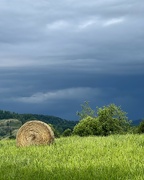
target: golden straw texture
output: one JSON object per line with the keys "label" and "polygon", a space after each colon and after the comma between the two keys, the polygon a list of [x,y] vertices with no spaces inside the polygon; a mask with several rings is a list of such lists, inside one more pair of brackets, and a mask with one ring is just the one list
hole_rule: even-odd
{"label": "golden straw texture", "polygon": [[48,145],[54,141],[54,134],[50,126],[47,124],[41,121],[35,120],[31,121],[29,121],[25,123],[25,124],[21,126],[17,133],[16,139],[16,143],[18,147],[21,147],[33,145]]}

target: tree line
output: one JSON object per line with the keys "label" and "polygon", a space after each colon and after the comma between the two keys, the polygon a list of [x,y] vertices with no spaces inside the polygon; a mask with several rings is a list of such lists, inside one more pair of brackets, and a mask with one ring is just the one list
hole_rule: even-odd
{"label": "tree line", "polygon": [[63,119],[58,117],[46,115],[34,114],[20,114],[13,112],[8,111],[0,110],[0,120],[7,119],[16,119],[20,120],[22,124],[30,120],[40,120],[48,124],[50,124],[54,132],[56,137],[65,136],[75,135],[84,136],[106,136],[114,134],[138,133],[144,133],[144,120],[142,120],[138,126],[133,126],[132,121],[128,119],[127,114],[126,112],[122,110],[120,106],[116,106],[115,104],[110,104],[106,106],[100,107],[96,107],[95,111],[90,107],[89,102],[85,101],[81,106],[81,111],[76,113],[79,118],[79,121],[71,121]]}
{"label": "tree line", "polygon": [[126,112],[122,110],[120,106],[116,106],[115,104],[110,104],[106,106],[100,107],[96,107],[96,110],[94,110],[90,107],[88,102],[87,101],[82,104],[81,106],[82,110],[79,112],[77,112],[78,117],[79,115],[79,120],[78,124],[76,124],[72,132],[70,129],[65,130],[63,134],[65,136],[73,135],[86,136],[106,136],[114,134],[118,134],[135,133],[144,133],[144,120],[142,120],[138,126],[134,126],[131,120],[128,119],[127,114]]}
{"label": "tree line", "polygon": [[33,120],[39,120],[51,125],[55,133],[56,137],[59,137],[66,129],[70,129],[72,130],[77,123],[77,121],[73,121],[67,120],[54,116],[45,115],[37,114],[20,114],[13,112],[2,110],[0,110],[0,120],[9,119],[17,119],[21,121],[22,123],[23,124],[28,121]]}

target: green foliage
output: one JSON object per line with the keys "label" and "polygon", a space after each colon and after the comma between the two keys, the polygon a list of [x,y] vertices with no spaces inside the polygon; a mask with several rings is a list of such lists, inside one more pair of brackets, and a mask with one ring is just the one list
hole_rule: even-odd
{"label": "green foliage", "polygon": [[[97,108],[97,111],[95,112],[92,110],[91,109],[87,103],[82,106],[82,111],[79,113],[78,114],[81,120],[80,121],[74,128],[74,129],[73,133],[81,136],[96,135],[100,135],[105,136],[113,134],[120,134],[128,132],[130,128],[130,122],[127,117],[126,114],[126,112],[122,111],[121,107],[114,105],[116,104],[111,104],[107,106],[103,106],[102,108]],[[97,116],[94,116],[94,114],[97,114]],[[81,119],[83,117],[85,118]],[[88,115],[87,113],[88,111]]]}
{"label": "green foliage", "polygon": [[95,117],[95,111],[91,109],[90,105],[89,107],[89,102],[87,101],[85,101],[84,104],[81,104],[81,108],[82,108],[81,112],[77,112],[76,114],[78,115],[80,120],[86,118],[88,116]]}
{"label": "green foliage", "polygon": [[119,133],[120,134],[128,131],[130,127],[130,122],[127,117],[126,114],[127,113],[123,111],[120,106],[116,106],[115,104],[111,104],[107,106],[103,106],[102,108],[98,108],[97,113],[99,121],[101,125],[101,134],[103,135],[107,135]]}
{"label": "green foliage", "polygon": [[0,140],[0,180],[119,180],[144,180],[144,160],[143,156],[144,148],[144,135],[113,135],[108,137],[82,137],[75,136],[64,138],[60,138],[56,140],[54,144],[50,146],[33,146],[22,148],[17,148],[14,140]]}
{"label": "green foliage", "polygon": [[67,129],[63,132],[62,136],[67,137],[67,136],[71,136],[72,132],[72,130],[68,128],[69,129]]}
{"label": "green foliage", "polygon": [[143,119],[138,127],[138,133],[144,133],[144,121]]}
{"label": "green foliage", "polygon": [[8,111],[0,110],[0,119],[18,119],[19,115],[16,113]]}
{"label": "green foliage", "polygon": [[[20,114],[8,111],[0,110],[0,122],[4,119],[16,119],[20,120],[22,124],[23,124],[28,121],[33,120],[39,120],[44,122],[48,124],[52,124],[55,130],[55,133],[56,137],[63,133],[65,130],[66,129],[71,128],[69,129],[73,129],[74,127],[77,123],[77,121],[71,121],[63,119],[58,117],[46,115],[34,114]],[[4,133],[3,131],[2,133]]]}
{"label": "green foliage", "polygon": [[100,133],[99,125],[99,121],[98,118],[95,118],[88,116],[87,117],[83,119],[74,127],[73,134],[81,136],[97,135],[101,134]]}

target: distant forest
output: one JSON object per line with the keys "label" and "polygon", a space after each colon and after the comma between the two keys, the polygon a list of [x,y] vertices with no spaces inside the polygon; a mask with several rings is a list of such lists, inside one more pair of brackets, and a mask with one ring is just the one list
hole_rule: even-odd
{"label": "distant forest", "polygon": [[23,124],[28,121],[33,120],[39,120],[44,122],[48,124],[51,124],[58,133],[61,134],[67,129],[71,129],[71,131],[78,122],[76,121],[71,121],[63,119],[58,117],[46,115],[36,114],[20,114],[13,112],[8,111],[0,110],[0,120],[9,119],[17,119],[21,121],[22,123]]}
{"label": "distant forest", "polygon": [[[0,110],[0,139],[5,138],[15,138],[17,133],[17,131],[21,126],[23,124],[28,121],[33,120],[39,120],[44,122],[50,125],[54,131],[55,137],[65,136],[70,135],[73,131],[76,125],[80,123],[82,121],[71,121],[63,119],[59,117],[51,116],[47,115],[35,114],[20,114],[13,112],[2,110]],[[138,120],[134,121],[133,120],[129,132],[138,133],[144,133],[144,120],[140,119]],[[88,112],[86,111],[83,112],[78,114],[80,115],[84,115],[82,114]],[[87,128],[83,128],[86,129],[88,129]],[[83,133],[84,131],[84,130],[82,131]],[[88,110],[90,110],[89,108]],[[92,110],[91,112],[93,112]],[[87,125],[85,126],[87,127]],[[81,131],[81,129],[79,130]],[[89,122],[90,124],[90,121]]]}

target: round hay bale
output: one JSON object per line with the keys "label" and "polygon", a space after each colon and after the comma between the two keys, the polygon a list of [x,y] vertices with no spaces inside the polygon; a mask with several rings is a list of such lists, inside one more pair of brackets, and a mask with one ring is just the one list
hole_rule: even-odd
{"label": "round hay bale", "polygon": [[36,120],[32,120],[34,121],[29,121],[25,123],[25,124],[21,126],[17,133],[16,138],[16,143],[18,147],[21,147],[33,145],[47,145],[51,144],[54,140],[54,134],[50,126],[47,124],[43,122]]}

